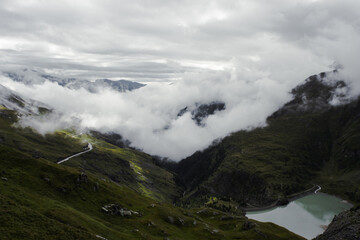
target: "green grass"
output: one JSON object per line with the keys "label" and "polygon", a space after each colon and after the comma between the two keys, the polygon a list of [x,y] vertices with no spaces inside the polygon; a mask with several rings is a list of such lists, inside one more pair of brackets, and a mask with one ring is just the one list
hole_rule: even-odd
{"label": "green grass", "polygon": [[155,198],[160,201],[172,202],[175,197],[179,194],[180,190],[175,183],[173,174],[153,164],[151,157],[143,153],[130,149],[121,148],[94,137],[88,134],[78,134],[72,130],[58,130],[53,134],[41,135],[30,128],[22,128],[16,123],[17,119],[14,112],[9,110],[1,110],[2,117],[0,119],[0,138],[3,145],[19,149],[23,152],[28,154],[34,158],[43,158],[53,162],[56,162],[66,157],[82,151],[84,146],[89,142],[93,144],[94,148],[91,152],[72,159],[64,164],[73,167],[95,173],[118,183],[129,187],[148,196]]}
{"label": "green grass", "polygon": [[[0,177],[8,180],[0,180],[0,235],[2,239],[99,239],[94,236],[99,235],[111,240],[116,239],[163,239],[167,236],[171,239],[303,239],[285,229],[269,223],[257,223],[254,229],[242,230],[242,225],[247,219],[243,216],[225,221],[220,218],[229,214],[217,210],[209,209],[199,213],[201,209],[183,209],[169,203],[169,197],[177,188],[169,190],[174,185],[172,174],[154,165],[150,157],[130,149],[122,149],[88,136],[73,137],[70,131],[60,131],[51,135],[42,136],[29,129],[13,128],[12,123],[15,119],[12,111],[2,110],[0,120]],[[141,216],[124,217],[108,215],[101,210],[102,205],[115,203],[132,210],[140,212]],[[84,139],[95,144],[94,150],[77,158],[72,159],[63,165],[57,165],[55,160],[82,150]],[[80,172],[85,172],[88,178],[87,182],[79,182]],[[109,176],[118,177],[121,181],[114,181]]]}
{"label": "green grass", "polygon": [[54,134],[49,134],[44,136],[36,132],[30,128],[22,128],[16,123],[17,119],[16,114],[9,110],[1,110],[0,113],[2,117],[0,117],[0,136],[2,140],[2,144],[7,146],[16,148],[30,155],[35,158],[39,158],[42,157],[55,162],[65,156],[81,151],[84,144],[80,141],[69,136],[65,133],[61,132],[57,132]]}
{"label": "green grass", "polygon": [[104,177],[123,185],[127,186],[159,201],[172,202],[175,197],[179,194],[180,189],[176,184],[173,174],[153,164],[151,157],[143,153],[141,153],[131,149],[121,148],[105,142],[101,140],[92,140],[94,149],[92,151],[71,160],[65,163],[67,165],[80,168],[84,170],[103,175]]}
{"label": "green grass", "polygon": [[[96,175],[88,174],[88,183],[78,183],[77,179],[80,174],[79,170],[70,167],[58,165],[42,159],[32,159],[16,150],[0,145],[1,175],[9,180],[0,182],[1,193],[0,197],[1,205],[1,222],[7,223],[0,228],[0,234],[9,239],[66,239],[93,239],[96,234],[100,235],[109,239],[135,239],[142,236],[149,239],[161,239],[166,236],[176,239],[219,239],[243,236],[256,236],[255,229],[262,232],[270,239],[297,239],[293,234],[274,225],[270,227],[266,224],[258,223],[254,230],[244,231],[240,229],[245,219],[244,217],[226,224],[231,224],[235,227],[231,229],[224,228],[224,222],[219,219],[224,213],[214,210],[207,210],[211,213],[205,216],[195,213],[201,209],[184,210],[165,203],[158,203],[126,187],[121,187],[114,183],[99,179]],[[102,206],[110,203],[117,203],[127,208],[141,212],[143,216],[126,218],[118,216],[109,216],[101,211]],[[175,219],[174,223],[169,222],[169,216]],[[218,233],[210,233],[215,229],[219,229]],[[98,190],[94,191],[94,186],[98,184]],[[147,226],[151,221],[155,226]],[[197,221],[197,225],[193,225],[194,221]],[[155,207],[150,206],[155,203]],[[181,223],[179,219],[185,222]]]}

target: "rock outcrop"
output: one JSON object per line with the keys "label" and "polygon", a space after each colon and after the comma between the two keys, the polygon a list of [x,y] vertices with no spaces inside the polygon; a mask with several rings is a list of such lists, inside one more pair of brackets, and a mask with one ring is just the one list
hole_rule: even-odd
{"label": "rock outcrop", "polygon": [[102,207],[102,211],[110,215],[116,215],[124,217],[125,216],[129,217],[130,216],[140,216],[140,213],[136,211],[130,210],[126,208],[124,208],[117,204],[109,204]]}
{"label": "rock outcrop", "polygon": [[320,235],[313,240],[360,240],[360,206],[346,211],[341,213],[335,217],[323,234]]}

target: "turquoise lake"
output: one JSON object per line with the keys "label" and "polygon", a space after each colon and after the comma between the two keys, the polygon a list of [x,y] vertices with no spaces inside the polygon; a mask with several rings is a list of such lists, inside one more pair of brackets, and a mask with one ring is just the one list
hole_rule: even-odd
{"label": "turquoise lake", "polygon": [[341,212],[351,208],[352,205],[334,196],[319,192],[319,193],[309,195],[291,202],[287,206],[274,208],[269,210],[249,212],[246,215],[248,218],[263,222],[271,222],[284,227],[293,232],[308,239],[311,239],[322,233],[335,216]]}

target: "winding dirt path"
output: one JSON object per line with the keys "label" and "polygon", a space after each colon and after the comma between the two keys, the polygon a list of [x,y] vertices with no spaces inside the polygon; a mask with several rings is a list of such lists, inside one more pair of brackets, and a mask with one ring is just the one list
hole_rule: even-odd
{"label": "winding dirt path", "polygon": [[82,152],[75,154],[64,159],[57,162],[57,164],[61,164],[61,163],[65,162],[74,157],[76,157],[83,154],[88,152],[92,150],[93,148],[91,143],[88,143],[88,149]]}

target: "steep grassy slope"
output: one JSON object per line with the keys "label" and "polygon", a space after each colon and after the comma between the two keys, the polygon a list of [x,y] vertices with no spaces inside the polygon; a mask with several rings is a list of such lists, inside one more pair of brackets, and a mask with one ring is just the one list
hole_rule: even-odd
{"label": "steep grassy slope", "polygon": [[360,203],[360,99],[352,103],[342,107],[334,108],[325,114],[332,138],[332,143],[331,154],[328,161],[324,165],[323,169],[319,173],[316,181],[322,184],[329,192],[340,195],[357,203]]}
{"label": "steep grassy slope", "polygon": [[[311,187],[316,174],[321,168],[323,161],[326,161],[330,143],[324,134],[326,132],[322,125],[317,122],[314,115],[305,117],[288,117],[270,121],[268,127],[255,129],[248,132],[244,131],[238,132],[228,137],[218,144],[202,153],[198,153],[180,163],[178,168],[179,176],[185,176],[182,179],[187,186],[191,186],[189,197],[195,196],[203,191],[207,196],[226,197],[234,199],[244,206],[251,205],[260,206],[269,204],[279,198]],[[198,166],[206,166],[206,177],[203,181],[197,180],[203,169]],[[308,130],[309,125],[313,127],[313,132]],[[201,162],[193,166],[192,162]],[[194,194],[192,189],[198,189]]]}
{"label": "steep grassy slope", "polygon": [[227,201],[230,199],[242,207],[262,206],[270,204],[291,194],[310,188],[315,184],[322,185],[324,191],[338,194],[355,202],[359,202],[360,171],[360,140],[359,136],[360,124],[360,101],[356,100],[351,103],[336,107],[327,104],[333,96],[336,88],[345,86],[340,82],[331,86],[326,85],[315,77],[311,77],[305,84],[293,90],[294,99],[268,118],[268,123],[266,127],[254,129],[250,131],[240,131],[224,139],[219,143],[180,162],[177,168],[178,176],[188,190],[181,203],[187,205],[204,204],[213,196]]}
{"label": "steep grassy slope", "polygon": [[121,148],[119,147],[89,135],[79,137],[84,141],[91,142],[93,145],[93,150],[84,155],[74,158],[63,164],[71,166],[94,173],[99,174],[119,184],[127,186],[147,196],[163,202],[171,202],[180,194],[181,190],[175,183],[173,174],[154,164],[152,158],[148,155],[129,148]]}
{"label": "steep grassy slope", "polygon": [[131,149],[121,148],[94,137],[88,134],[79,135],[74,132],[67,130],[60,130],[54,133],[43,136],[30,128],[21,128],[16,124],[17,119],[16,114],[10,110],[4,109],[0,111],[0,143],[7,146],[16,148],[21,151],[28,154],[34,158],[43,158],[55,162],[73,154],[82,151],[83,147],[89,142],[93,144],[94,149],[85,155],[74,158],[63,164],[75,167],[84,171],[95,173],[118,183],[129,187],[141,193],[154,198],[160,201],[172,202],[174,198],[180,194],[180,189],[175,183],[173,174],[153,164],[152,158],[148,155]]}
{"label": "steep grassy slope", "polygon": [[[35,134],[28,129],[11,128],[13,112],[2,108],[0,116],[1,123],[0,164],[0,239],[100,239],[96,235],[109,239],[162,239],[166,238],[175,239],[303,239],[286,230],[273,224],[250,221],[243,216],[237,216],[211,209],[184,209],[176,207],[170,204],[156,201],[156,194],[147,196],[131,189],[132,183],[126,186],[127,178],[122,178],[119,185],[105,176],[103,172],[97,172],[95,167],[92,172],[84,170],[83,166],[75,165],[82,162],[101,161],[105,158],[112,159],[115,169],[123,167],[125,173],[133,168],[140,172],[142,177],[150,178],[155,175],[159,178],[167,174],[146,173],[147,169],[140,170],[138,166],[143,166],[141,161],[149,161],[148,157],[132,150],[120,149],[87,137],[89,141],[95,141],[94,156],[85,153],[80,160],[68,161],[77,167],[55,164],[56,159],[63,153],[69,154],[81,150],[84,144],[76,138],[70,137],[68,133],[59,133],[44,137]],[[105,212],[102,208],[110,204],[125,211],[132,210],[132,216],[121,216],[119,211]],[[128,161],[128,165],[122,163],[117,165],[118,161]],[[133,161],[136,167],[130,167]],[[113,175],[120,174],[114,170]],[[115,157],[110,155],[113,150]],[[89,161],[85,155],[89,155]],[[17,149],[18,145],[23,147]]]}

